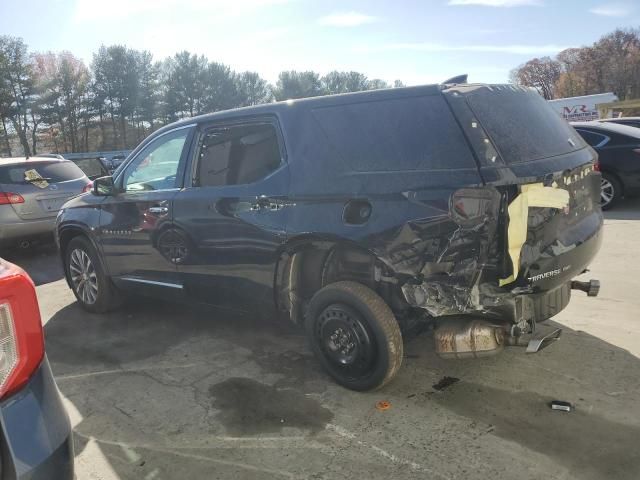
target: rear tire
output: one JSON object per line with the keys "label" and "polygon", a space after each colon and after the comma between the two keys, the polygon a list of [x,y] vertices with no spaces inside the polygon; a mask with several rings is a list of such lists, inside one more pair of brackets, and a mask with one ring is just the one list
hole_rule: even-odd
{"label": "rear tire", "polygon": [[601,179],[601,196],[600,198],[602,210],[609,210],[617,204],[622,197],[622,193],[623,191],[621,182],[613,175],[612,175],[603,171]]}
{"label": "rear tire", "polygon": [[89,312],[96,313],[103,313],[118,307],[121,303],[121,296],[107,275],[96,251],[89,239],[83,236],[77,236],[70,241],[65,250],[65,270],[75,296],[82,308]]}
{"label": "rear tire", "polygon": [[363,391],[381,388],[393,379],[401,366],[403,354],[403,346],[402,337],[398,323],[389,307],[380,296],[366,286],[350,281],[340,281],[326,286],[317,292],[310,301],[305,320],[306,331],[314,353],[330,376],[339,384],[352,390]]}

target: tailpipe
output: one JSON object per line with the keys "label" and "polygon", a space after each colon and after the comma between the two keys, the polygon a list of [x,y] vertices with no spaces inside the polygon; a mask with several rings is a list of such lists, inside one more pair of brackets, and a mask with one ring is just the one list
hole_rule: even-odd
{"label": "tailpipe", "polygon": [[454,359],[477,358],[494,355],[498,353],[503,349],[505,336],[504,327],[479,320],[465,321],[447,320],[434,331],[436,354],[445,359]]}

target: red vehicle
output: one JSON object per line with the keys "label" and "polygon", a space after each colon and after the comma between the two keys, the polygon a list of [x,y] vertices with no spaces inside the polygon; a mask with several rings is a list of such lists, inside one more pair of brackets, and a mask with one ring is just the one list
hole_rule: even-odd
{"label": "red vehicle", "polygon": [[0,258],[0,443],[3,449],[0,465],[0,477],[20,480],[43,478],[69,480],[73,479],[73,447],[69,418],[64,408],[45,353],[43,331],[34,283],[23,269]]}

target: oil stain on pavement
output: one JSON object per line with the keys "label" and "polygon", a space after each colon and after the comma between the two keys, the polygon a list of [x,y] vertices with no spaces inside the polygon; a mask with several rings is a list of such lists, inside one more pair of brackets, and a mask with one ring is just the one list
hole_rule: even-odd
{"label": "oil stain on pavement", "polygon": [[212,398],[212,406],[219,411],[217,418],[225,427],[229,434],[241,436],[277,432],[286,427],[292,427],[307,430],[313,433],[321,432],[333,418],[333,413],[321,405],[318,401],[308,397],[296,390],[290,389],[280,389],[276,387],[258,382],[249,378],[231,378],[210,387],[209,392]]}

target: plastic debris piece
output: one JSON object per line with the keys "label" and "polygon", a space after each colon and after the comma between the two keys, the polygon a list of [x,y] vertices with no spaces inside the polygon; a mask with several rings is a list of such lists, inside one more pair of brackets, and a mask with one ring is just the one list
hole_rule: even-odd
{"label": "plastic debris piece", "polygon": [[391,407],[391,403],[383,400],[384,401],[378,401],[376,404],[376,409],[380,411],[384,411],[389,409]]}
{"label": "plastic debris piece", "polygon": [[554,400],[550,402],[550,406],[552,410],[558,410],[562,411],[569,412],[573,409],[573,407],[571,403],[564,401]]}

